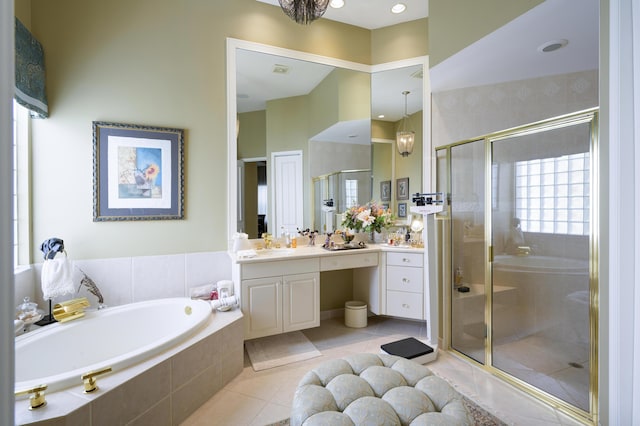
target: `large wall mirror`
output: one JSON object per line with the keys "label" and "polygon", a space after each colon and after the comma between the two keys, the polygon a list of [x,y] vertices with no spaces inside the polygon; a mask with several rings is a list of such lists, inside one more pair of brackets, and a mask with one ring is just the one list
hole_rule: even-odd
{"label": "large wall mirror", "polygon": [[[423,153],[428,151],[425,133],[423,99],[429,85],[425,80],[426,56],[374,66],[361,64],[229,38],[227,43],[229,192],[229,240],[237,232],[244,232],[256,239],[265,231],[278,236],[282,227],[290,232],[311,227],[322,232],[340,227],[340,214],[353,203],[364,203],[373,200],[388,204],[397,216],[399,210],[409,212],[410,199],[397,199],[396,186],[398,179],[409,181],[409,193],[422,192],[426,174],[423,169]],[[397,152],[394,134],[406,110],[410,125],[417,135],[413,154],[403,157]],[[333,200],[333,210],[326,205],[329,199]],[[400,225],[411,218],[400,217]]]}

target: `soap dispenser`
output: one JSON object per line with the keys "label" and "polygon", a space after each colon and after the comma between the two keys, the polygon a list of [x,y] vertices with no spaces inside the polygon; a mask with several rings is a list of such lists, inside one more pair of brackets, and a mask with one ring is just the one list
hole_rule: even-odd
{"label": "soap dispenser", "polygon": [[458,266],[455,271],[454,278],[454,283],[456,287],[459,287],[462,283],[463,276],[461,267]]}
{"label": "soap dispenser", "polygon": [[281,244],[283,244],[287,247],[285,248],[291,248],[291,241],[289,233],[287,232],[286,231],[284,226],[282,226],[281,229],[281,240],[282,240]]}

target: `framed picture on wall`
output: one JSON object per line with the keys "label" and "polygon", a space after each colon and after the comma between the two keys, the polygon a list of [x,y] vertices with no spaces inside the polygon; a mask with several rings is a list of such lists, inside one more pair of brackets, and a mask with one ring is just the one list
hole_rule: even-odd
{"label": "framed picture on wall", "polygon": [[184,129],[178,129],[93,121],[93,221],[151,220],[184,219],[184,168],[183,164],[184,140]]}
{"label": "framed picture on wall", "polygon": [[407,203],[399,203],[398,206],[398,217],[401,218],[406,218],[407,216]]}
{"label": "framed picture on wall", "polygon": [[400,178],[396,179],[396,194],[397,200],[408,200],[409,198],[409,179],[410,178],[406,177],[404,178]]}
{"label": "framed picture on wall", "polygon": [[380,184],[380,193],[381,201],[390,201],[391,199],[391,183],[390,179],[385,181],[381,181]]}

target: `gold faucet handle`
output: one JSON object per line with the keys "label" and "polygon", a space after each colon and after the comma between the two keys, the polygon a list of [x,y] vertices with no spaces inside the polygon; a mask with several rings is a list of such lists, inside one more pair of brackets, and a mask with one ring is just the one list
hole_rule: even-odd
{"label": "gold faucet handle", "polygon": [[15,396],[19,396],[26,395],[30,394],[30,403],[29,410],[37,409],[47,404],[46,403],[44,391],[47,389],[48,385],[42,384],[34,387],[15,392]]}
{"label": "gold faucet handle", "polygon": [[82,375],[81,378],[83,380],[84,388],[84,393],[89,393],[99,389],[98,388],[96,378],[98,376],[112,371],[112,367],[105,367],[105,368],[88,372]]}

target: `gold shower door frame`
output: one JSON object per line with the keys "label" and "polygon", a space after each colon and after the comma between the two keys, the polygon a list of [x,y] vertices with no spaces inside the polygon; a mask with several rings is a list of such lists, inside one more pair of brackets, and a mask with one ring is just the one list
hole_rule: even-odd
{"label": "gold shower door frame", "polygon": [[[599,178],[598,173],[600,161],[598,154],[598,108],[594,108],[577,112],[439,147],[435,149],[436,177],[436,190],[447,193],[445,209],[442,213],[436,216],[439,251],[443,255],[439,258],[438,279],[443,296],[440,307],[442,327],[440,331],[444,349],[472,363],[520,389],[533,397],[561,410],[573,418],[586,424],[598,424],[598,320],[599,306],[598,302],[599,216]],[[589,223],[589,410],[586,411],[540,389],[495,367],[493,361],[493,271],[492,264],[494,257],[492,242],[493,235],[492,222],[492,144],[497,141],[576,125],[585,123],[590,124]],[[484,153],[484,294],[484,323],[486,328],[484,342],[484,362],[477,360],[452,346],[452,340],[454,288],[456,264],[453,249],[453,214],[451,202],[452,188],[451,148],[471,143],[483,143]],[[444,167],[445,171],[439,170]]]}

